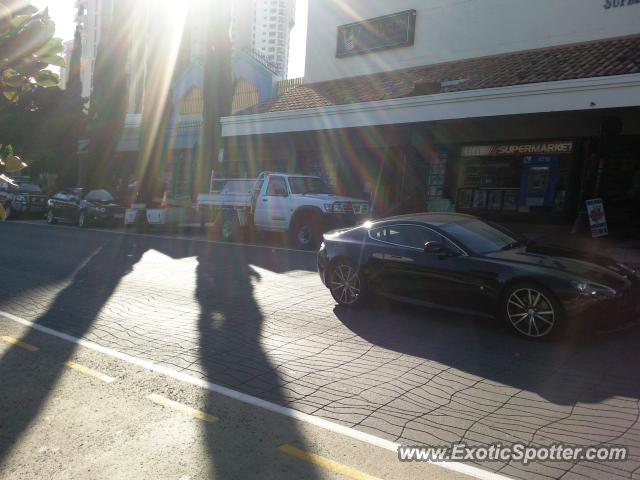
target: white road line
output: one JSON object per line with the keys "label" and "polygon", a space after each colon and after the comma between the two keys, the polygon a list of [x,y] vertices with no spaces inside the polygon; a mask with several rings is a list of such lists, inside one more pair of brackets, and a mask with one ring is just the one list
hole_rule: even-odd
{"label": "white road line", "polygon": [[[191,241],[226,246],[233,246],[250,247],[281,251],[303,253],[316,255],[318,253],[313,250],[305,250],[281,247],[255,244],[227,242],[214,240],[188,237],[157,234],[142,233],[104,229],[88,228],[83,228],[82,231],[88,231],[113,234],[123,236],[135,236],[162,239]],[[14,221],[10,223],[40,227],[80,230],[79,228],[68,225],[52,225],[44,223],[40,223],[25,221]]]}
{"label": "white road line", "polygon": [[[0,310],[0,316],[38,331],[84,347],[131,364],[208,390],[235,400],[260,408],[303,422],[388,450],[396,452],[400,444],[392,441],[317,417],[252,396],[163,366],[155,363],[104,347],[93,342],[75,337],[35,323],[4,311]],[[457,462],[436,463],[428,462],[434,465],[452,471],[464,474],[482,480],[511,480],[510,478],[493,472],[483,470],[473,466]]]}

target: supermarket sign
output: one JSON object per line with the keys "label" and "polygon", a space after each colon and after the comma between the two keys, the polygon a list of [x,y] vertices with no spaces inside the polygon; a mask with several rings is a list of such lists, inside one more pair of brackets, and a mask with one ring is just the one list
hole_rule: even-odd
{"label": "supermarket sign", "polygon": [[544,154],[569,154],[572,152],[573,142],[560,141],[562,142],[548,142],[524,144],[488,145],[464,146],[461,151],[461,156],[466,157],[491,156],[506,156],[521,155]]}

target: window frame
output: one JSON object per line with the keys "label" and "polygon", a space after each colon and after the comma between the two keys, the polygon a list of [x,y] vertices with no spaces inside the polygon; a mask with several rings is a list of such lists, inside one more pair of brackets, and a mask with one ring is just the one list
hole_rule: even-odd
{"label": "window frame", "polygon": [[398,223],[396,224],[391,224],[372,228],[368,230],[367,235],[373,241],[397,247],[411,250],[424,252],[424,247],[420,248],[401,244],[375,238],[372,236],[372,232],[377,230],[395,227],[408,227],[421,228],[430,231],[454,246],[460,253],[460,256],[469,257],[469,253],[458,244],[442,233],[428,226],[408,223]]}
{"label": "window frame", "polygon": [[[268,181],[267,186],[265,192],[265,197],[274,197],[285,198],[290,196],[289,188],[288,183],[285,177],[280,175],[270,175]],[[284,184],[284,188],[285,194],[283,195],[279,195],[269,194],[272,181],[280,181]]]}

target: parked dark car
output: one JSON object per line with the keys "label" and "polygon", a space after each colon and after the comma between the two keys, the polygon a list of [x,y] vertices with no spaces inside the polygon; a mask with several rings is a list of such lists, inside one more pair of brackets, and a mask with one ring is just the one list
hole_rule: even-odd
{"label": "parked dark car", "polygon": [[0,202],[3,203],[8,219],[15,218],[22,216],[43,216],[47,208],[47,196],[38,185],[31,183],[19,183],[17,187],[8,183],[0,184]]}
{"label": "parked dark car", "polygon": [[82,228],[92,225],[123,224],[125,208],[118,203],[111,193],[103,189],[93,190],[86,192],[81,188],[71,188],[62,191],[53,196],[48,202],[47,221],[50,225],[59,221],[75,224]]}
{"label": "parked dark car", "polygon": [[603,322],[612,328],[640,317],[640,273],[632,267],[599,255],[590,255],[580,251],[528,242],[505,228],[471,216],[456,214],[416,214],[389,218],[354,228],[325,234],[318,256],[318,267],[321,278],[338,304],[347,307],[357,306],[372,292],[397,300],[469,314],[502,318],[519,334],[536,339],[558,335],[570,326],[583,328],[582,323]]}

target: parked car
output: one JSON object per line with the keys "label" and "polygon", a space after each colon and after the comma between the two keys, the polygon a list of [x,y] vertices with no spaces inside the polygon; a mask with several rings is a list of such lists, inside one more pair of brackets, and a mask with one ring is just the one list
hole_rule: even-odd
{"label": "parked car", "polygon": [[3,204],[6,212],[7,219],[16,218],[20,216],[43,216],[47,208],[47,196],[38,185],[31,183],[19,183],[17,187],[8,183],[4,183],[0,185],[0,200]]}
{"label": "parked car", "polygon": [[363,302],[368,294],[374,292],[393,299],[461,313],[502,318],[519,334],[532,339],[541,339],[557,335],[566,330],[568,326],[581,327],[580,323],[605,322],[612,326],[640,318],[640,273],[630,266],[616,262],[606,257],[558,247],[531,243],[502,227],[468,215],[435,213],[398,216],[327,234],[318,254],[318,269],[322,280],[338,304],[347,307],[353,307]]}
{"label": "parked car", "polygon": [[198,195],[197,205],[202,215],[202,224],[211,219],[219,226],[223,239],[230,240],[234,238],[241,227],[254,228],[259,231],[286,232],[290,235],[293,244],[302,249],[316,249],[321,240],[323,233],[332,228],[355,225],[365,220],[369,213],[369,205],[366,201],[353,198],[335,195],[330,187],[322,178],[313,176],[294,174],[263,172],[255,179],[218,179],[221,189],[215,189],[212,182],[211,192]]}
{"label": "parked car", "polygon": [[120,224],[124,222],[124,207],[119,204],[109,191],[102,189],[92,190],[85,193],[84,189],[76,187],[64,190],[54,195],[48,202],[47,221],[50,225],[59,221],[75,224],[82,228],[92,225]]}

